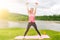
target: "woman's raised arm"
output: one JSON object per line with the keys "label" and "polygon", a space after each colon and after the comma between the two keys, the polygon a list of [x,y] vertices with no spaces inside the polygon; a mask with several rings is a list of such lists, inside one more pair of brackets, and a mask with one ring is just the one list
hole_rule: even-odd
{"label": "woman's raised arm", "polygon": [[35,3],[36,5],[34,13],[35,15],[36,13],[38,3],[37,2]]}
{"label": "woman's raised arm", "polygon": [[28,13],[29,13],[28,3],[29,4],[27,1],[26,5]]}

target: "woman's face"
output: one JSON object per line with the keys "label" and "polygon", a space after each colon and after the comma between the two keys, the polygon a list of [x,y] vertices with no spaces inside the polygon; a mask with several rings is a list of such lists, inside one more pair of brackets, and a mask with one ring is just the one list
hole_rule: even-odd
{"label": "woman's face", "polygon": [[35,8],[30,8],[30,13],[33,13],[34,9]]}
{"label": "woman's face", "polygon": [[34,9],[34,8],[30,8],[30,9],[33,13]]}

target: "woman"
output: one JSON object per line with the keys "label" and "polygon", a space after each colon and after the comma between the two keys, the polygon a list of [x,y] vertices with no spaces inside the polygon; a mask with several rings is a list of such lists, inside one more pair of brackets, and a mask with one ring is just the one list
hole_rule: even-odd
{"label": "woman", "polygon": [[[25,32],[24,36],[26,36],[26,35],[29,30],[31,26],[33,26],[39,35],[40,37],[41,35],[39,32],[35,23],[35,18],[36,10],[36,6],[34,10],[34,8],[30,8],[30,11],[28,7],[27,8],[28,12],[29,16],[29,21],[26,32]],[[39,3],[35,3],[37,7],[38,4]],[[28,6],[28,3],[27,4]]]}

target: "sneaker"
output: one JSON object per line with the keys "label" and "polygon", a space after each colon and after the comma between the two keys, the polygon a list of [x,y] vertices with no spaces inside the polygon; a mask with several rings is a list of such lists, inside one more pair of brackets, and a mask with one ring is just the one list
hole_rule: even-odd
{"label": "sneaker", "polygon": [[43,36],[37,35],[39,39],[44,39],[41,37]]}
{"label": "sneaker", "polygon": [[25,36],[23,36],[23,40],[25,39]]}
{"label": "sneaker", "polygon": [[43,39],[41,35],[39,38],[39,39]]}

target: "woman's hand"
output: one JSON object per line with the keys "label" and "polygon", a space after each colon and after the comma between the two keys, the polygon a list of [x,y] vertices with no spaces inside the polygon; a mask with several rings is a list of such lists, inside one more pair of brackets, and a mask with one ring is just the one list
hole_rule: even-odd
{"label": "woman's hand", "polygon": [[38,5],[37,1],[35,4]]}
{"label": "woman's hand", "polygon": [[27,1],[26,5],[30,4],[28,3]]}

